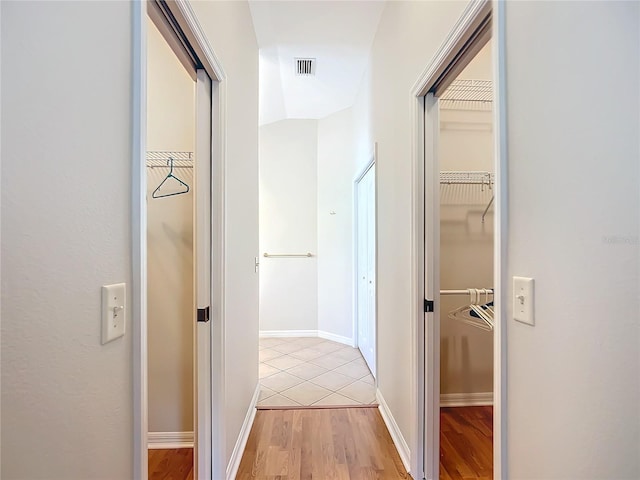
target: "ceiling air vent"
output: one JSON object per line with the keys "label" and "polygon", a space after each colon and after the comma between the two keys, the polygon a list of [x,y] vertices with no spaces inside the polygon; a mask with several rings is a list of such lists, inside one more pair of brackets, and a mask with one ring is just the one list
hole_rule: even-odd
{"label": "ceiling air vent", "polygon": [[316,59],[312,58],[295,58],[296,71],[296,75],[301,76],[311,76],[315,75],[315,71]]}

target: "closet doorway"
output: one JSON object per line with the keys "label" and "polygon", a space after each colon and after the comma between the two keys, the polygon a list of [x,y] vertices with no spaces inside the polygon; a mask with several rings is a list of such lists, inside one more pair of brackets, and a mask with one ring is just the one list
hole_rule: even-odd
{"label": "closet doorway", "polygon": [[[224,119],[220,106],[223,73],[197,23],[188,3],[156,1],[136,3],[134,37],[136,46],[134,116],[134,243],[133,324],[134,336],[134,466],[136,478],[218,478],[223,468],[222,428],[212,431],[212,424],[220,425],[220,384],[224,369],[222,253],[223,249],[223,149],[220,141]],[[214,328],[210,316],[217,320]]]}
{"label": "closet doorway", "polygon": [[197,192],[195,165],[196,120],[195,107],[196,83],[193,77],[194,72],[185,68],[152,20],[149,17],[147,41],[147,234],[148,396],[149,478],[184,472],[184,479],[193,478],[195,437],[195,344],[196,286],[195,255],[195,200]]}
{"label": "closet doorway", "polygon": [[503,253],[505,190],[500,142],[504,140],[501,82],[503,41],[499,20],[500,12],[493,12],[491,2],[480,0],[470,4],[414,88],[416,99],[416,146],[417,196],[416,243],[420,262],[416,270],[416,290],[422,304],[417,317],[417,397],[419,428],[415,468],[431,480],[470,477],[487,479],[501,478],[505,463],[502,399],[504,384],[504,339],[500,321],[503,301],[501,272]]}
{"label": "closet doorway", "polygon": [[493,94],[491,46],[490,40],[439,97],[439,129],[438,148],[440,195],[439,223],[440,350],[440,479],[455,479],[472,471],[476,478],[493,479],[492,442],[493,418],[493,336],[495,311],[493,299],[494,237],[494,201]]}

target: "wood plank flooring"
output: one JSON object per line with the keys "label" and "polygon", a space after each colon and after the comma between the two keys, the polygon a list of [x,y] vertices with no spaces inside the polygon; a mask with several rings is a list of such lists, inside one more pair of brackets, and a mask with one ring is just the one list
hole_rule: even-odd
{"label": "wood plank flooring", "polygon": [[328,480],[411,479],[404,467],[378,410],[374,408],[351,408],[347,409],[265,410],[258,411],[239,469],[237,480],[259,479],[264,480],[305,480],[309,479]]}
{"label": "wood plank flooring", "polygon": [[[266,480],[345,479],[409,479],[377,408],[352,408],[347,409],[291,410],[268,410],[258,411],[237,477],[238,480],[257,479]],[[440,480],[492,479],[492,437],[493,412],[492,407],[453,407],[441,409]],[[149,450],[149,480],[193,480],[193,449],[173,449],[169,450]]]}
{"label": "wood plank flooring", "polygon": [[476,479],[489,480],[493,478],[493,408],[489,406],[481,406],[479,407],[457,407],[441,408],[440,445],[440,480],[463,480]]}
{"label": "wood plank flooring", "polygon": [[150,449],[148,452],[148,461],[149,471],[148,476],[149,480],[193,480],[193,448],[181,448],[179,449]]}

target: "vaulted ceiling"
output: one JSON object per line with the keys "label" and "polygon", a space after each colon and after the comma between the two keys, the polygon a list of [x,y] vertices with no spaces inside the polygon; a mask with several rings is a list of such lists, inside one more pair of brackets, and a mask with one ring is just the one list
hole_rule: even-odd
{"label": "vaulted ceiling", "polygon": [[[282,1],[254,0],[249,2],[260,52],[260,125],[286,119],[319,119],[353,105],[367,64],[369,53],[384,6],[384,1]],[[296,76],[295,58],[316,58],[315,76]]]}

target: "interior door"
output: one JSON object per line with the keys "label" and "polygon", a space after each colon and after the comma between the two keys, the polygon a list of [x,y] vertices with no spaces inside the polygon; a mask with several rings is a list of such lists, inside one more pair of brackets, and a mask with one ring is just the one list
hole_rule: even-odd
{"label": "interior door", "polygon": [[195,192],[195,250],[196,302],[197,308],[194,332],[194,383],[195,387],[194,402],[194,479],[212,479],[211,384],[211,323],[209,319],[210,311],[212,265],[211,260],[211,194],[212,110],[212,81],[204,70],[200,68],[197,72],[196,89],[196,109]]}
{"label": "interior door", "polygon": [[439,479],[440,407],[440,264],[440,187],[439,182],[440,170],[438,158],[438,142],[440,127],[438,98],[429,93],[425,98],[425,164],[425,189],[424,208],[425,216],[424,289],[425,299],[433,300],[433,307],[430,312],[425,307],[424,320],[424,399],[425,403],[424,416],[424,470],[426,479]]}
{"label": "interior door", "polygon": [[370,167],[356,183],[357,211],[357,294],[358,346],[372,374],[376,377],[376,365],[375,361],[376,347],[376,298],[375,211],[375,163]]}

